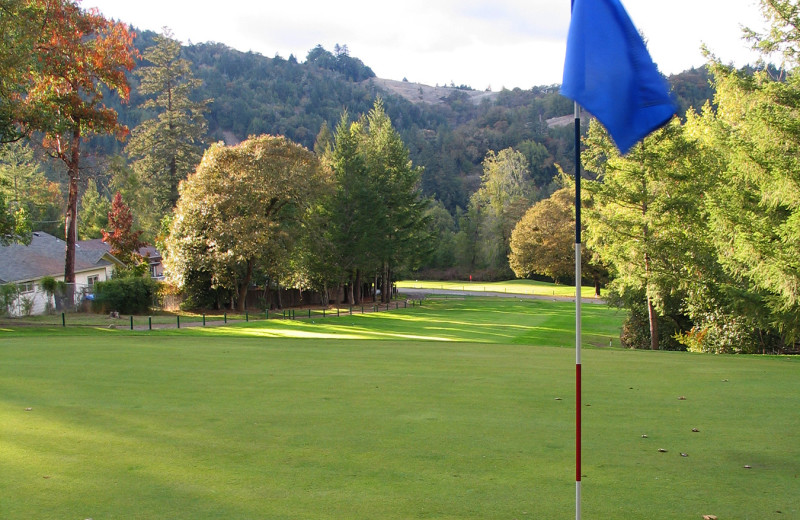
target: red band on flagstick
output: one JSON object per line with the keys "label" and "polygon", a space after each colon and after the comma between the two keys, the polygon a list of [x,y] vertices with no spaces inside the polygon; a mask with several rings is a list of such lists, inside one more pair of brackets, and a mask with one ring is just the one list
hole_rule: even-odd
{"label": "red band on flagstick", "polygon": [[576,364],[576,482],[581,482],[581,402],[581,364]]}

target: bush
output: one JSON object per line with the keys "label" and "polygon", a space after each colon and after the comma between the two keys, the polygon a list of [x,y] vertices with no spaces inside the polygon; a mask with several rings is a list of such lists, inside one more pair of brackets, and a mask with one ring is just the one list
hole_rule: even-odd
{"label": "bush", "polygon": [[11,283],[0,286],[0,302],[2,305],[2,312],[9,316],[13,313],[12,308],[19,294],[19,289],[17,285],[12,283]]}
{"label": "bush", "polygon": [[[64,299],[66,292],[67,284],[63,281],[56,281],[52,276],[47,276],[41,279],[40,285],[47,295],[46,310],[46,314],[52,314],[54,310],[61,310],[64,306]],[[54,309],[52,300],[55,300],[55,307]]]}
{"label": "bush", "polygon": [[97,312],[105,312],[116,311],[123,314],[146,314],[153,303],[157,288],[155,282],[148,277],[123,277],[95,283],[93,309]]}

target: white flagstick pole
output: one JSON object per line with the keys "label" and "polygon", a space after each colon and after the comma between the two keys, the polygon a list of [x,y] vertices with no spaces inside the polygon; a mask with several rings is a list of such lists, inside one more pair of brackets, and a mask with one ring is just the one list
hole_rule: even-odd
{"label": "white flagstick pole", "polygon": [[575,245],[575,327],[576,337],[575,341],[576,347],[576,520],[581,520],[581,399],[582,395],[581,388],[581,252],[581,185],[580,128],[580,107],[576,101],[574,105],[575,115],[575,207],[576,214]]}

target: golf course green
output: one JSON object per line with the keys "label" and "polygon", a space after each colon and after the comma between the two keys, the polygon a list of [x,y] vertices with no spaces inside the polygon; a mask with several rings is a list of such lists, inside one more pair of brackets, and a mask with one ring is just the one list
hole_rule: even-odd
{"label": "golf course green", "polygon": [[[239,320],[226,326],[137,331],[123,328],[42,326],[0,327],[0,519],[410,519],[574,519],[574,320],[572,303],[540,300],[468,298],[432,300],[386,312],[297,320]],[[618,346],[623,313],[599,304],[583,308],[583,516],[600,519],[749,519],[800,519],[800,400],[797,359],[786,357],[724,356],[624,350]]]}

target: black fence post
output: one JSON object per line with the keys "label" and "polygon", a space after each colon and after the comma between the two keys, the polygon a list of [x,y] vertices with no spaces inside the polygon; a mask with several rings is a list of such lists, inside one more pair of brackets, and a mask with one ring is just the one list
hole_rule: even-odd
{"label": "black fence post", "polygon": [[206,317],[204,313],[202,315],[202,324],[205,328],[206,324]]}
{"label": "black fence post", "polygon": [[180,329],[180,315],[176,315],[177,321],[177,328]]}
{"label": "black fence post", "polygon": [[247,310],[245,315],[246,317],[246,322],[249,322],[249,314]]}
{"label": "black fence post", "polygon": [[148,319],[148,330],[152,330],[152,316],[149,316]]}
{"label": "black fence post", "polygon": [[133,315],[131,315],[130,318],[130,330],[133,330]]}
{"label": "black fence post", "polygon": [[63,312],[61,313],[62,323],[62,327],[65,327],[65,313]]}
{"label": "black fence post", "polygon": [[224,323],[227,324],[227,314],[225,311],[224,316]]}

